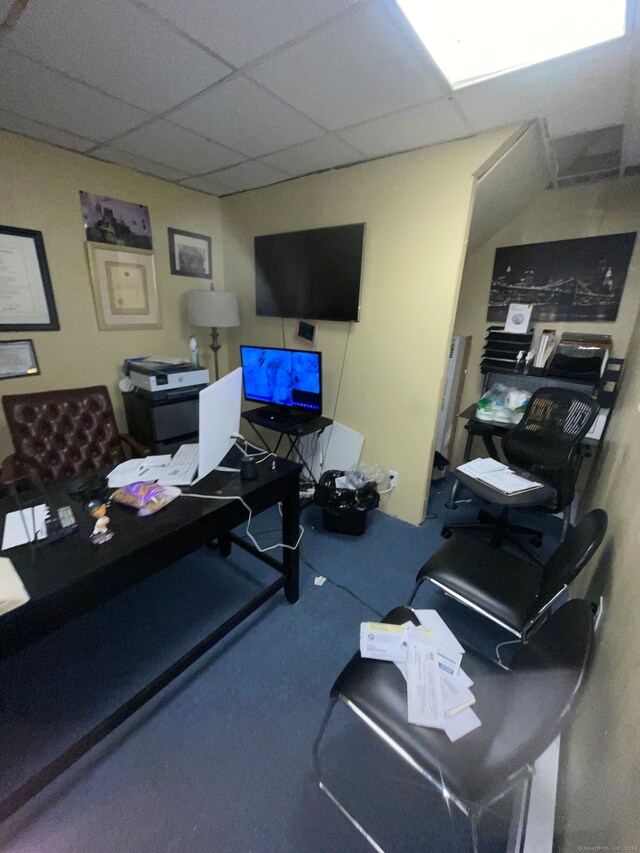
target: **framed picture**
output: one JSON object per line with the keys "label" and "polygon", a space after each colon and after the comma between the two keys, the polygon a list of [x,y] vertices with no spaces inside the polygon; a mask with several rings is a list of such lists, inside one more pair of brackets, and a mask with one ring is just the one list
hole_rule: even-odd
{"label": "framed picture", "polygon": [[95,307],[99,330],[147,329],[157,329],[162,327],[155,276],[154,257],[152,252],[126,247],[113,247],[98,243],[88,243],[87,247]]}
{"label": "framed picture", "polygon": [[211,256],[211,238],[207,236],[172,228],[168,228],[169,249],[170,257],[170,267],[172,275],[181,275],[200,278],[211,279],[212,275]]}
{"label": "framed picture", "polygon": [[42,232],[0,225],[0,327],[0,331],[27,331],[56,330],[60,329],[47,262]]}
{"label": "framed picture", "polygon": [[36,375],[40,372],[32,340],[12,340],[0,342],[0,379]]}
{"label": "framed picture", "polygon": [[147,206],[110,197],[80,191],[80,200],[87,241],[151,250],[153,247],[149,212]]}
{"label": "framed picture", "polygon": [[315,347],[317,332],[317,324],[303,320],[298,320],[296,335],[297,338]]}

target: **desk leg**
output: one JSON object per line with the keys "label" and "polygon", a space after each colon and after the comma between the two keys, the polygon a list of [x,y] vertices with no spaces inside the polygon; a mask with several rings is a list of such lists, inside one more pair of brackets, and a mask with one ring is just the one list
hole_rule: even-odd
{"label": "desk leg", "polygon": [[[282,542],[287,545],[295,545],[299,537],[299,523],[300,515],[298,478],[290,493],[282,502]],[[299,597],[299,549],[283,548],[283,569],[285,577],[285,595],[288,602],[295,603]]]}

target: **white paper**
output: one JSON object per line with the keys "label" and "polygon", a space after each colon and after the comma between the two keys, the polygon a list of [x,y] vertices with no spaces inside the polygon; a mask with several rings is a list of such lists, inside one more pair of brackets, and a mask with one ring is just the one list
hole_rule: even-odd
{"label": "white paper", "polygon": [[441,672],[441,685],[444,711],[447,716],[453,716],[462,711],[466,707],[474,704],[475,698],[471,692],[467,687],[462,686],[457,678],[444,675]]}
{"label": "white paper", "polygon": [[423,634],[429,643],[436,645],[438,650],[438,659],[441,670],[450,675],[457,675],[464,650],[454,635],[435,610],[416,610],[415,613],[421,624],[420,628],[412,627],[418,636]]}
{"label": "white paper", "polygon": [[108,487],[113,488],[121,487],[133,482],[153,482],[161,477],[171,461],[171,455],[156,455],[141,459],[139,458],[127,460],[114,468],[108,476]]}
{"label": "white paper", "polygon": [[0,557],[0,615],[20,606],[29,600],[29,596],[20,577],[15,570],[11,561],[7,558]]}
{"label": "white paper", "polygon": [[480,720],[471,708],[467,708],[455,716],[445,718],[444,728],[447,735],[452,742],[454,742],[482,725]]}
{"label": "white paper", "polygon": [[384,623],[362,622],[360,628],[360,652],[362,657],[386,661],[402,662],[406,661],[406,648],[407,626]]}
{"label": "white paper", "polygon": [[477,480],[507,495],[515,494],[526,491],[529,491],[541,488],[543,484],[527,479],[516,474],[509,470],[505,470],[476,476]]}
{"label": "white paper", "polygon": [[35,537],[34,532],[34,522],[38,540],[46,538],[46,531],[45,520],[48,510],[46,503],[32,507],[27,507],[20,511],[11,512],[6,514],[2,546],[3,551],[33,541]]}
{"label": "white paper", "polygon": [[445,723],[442,693],[436,647],[427,645],[414,638],[409,640],[406,653],[407,669],[407,684],[408,722],[429,727],[443,728]]}
{"label": "white paper", "polygon": [[457,470],[470,476],[475,478],[479,475],[506,470],[508,466],[498,461],[491,458],[477,458],[458,466]]}

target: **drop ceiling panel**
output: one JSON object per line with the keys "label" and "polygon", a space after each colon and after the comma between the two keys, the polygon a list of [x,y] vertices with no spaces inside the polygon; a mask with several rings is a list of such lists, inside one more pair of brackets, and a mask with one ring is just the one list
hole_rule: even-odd
{"label": "drop ceiling panel", "polygon": [[255,161],[249,161],[217,173],[212,177],[215,182],[219,181],[222,186],[228,186],[230,191],[241,191],[264,186],[288,179],[290,176],[265,164]]}
{"label": "drop ceiling panel", "polygon": [[122,133],[146,120],[149,114],[93,90],[81,83],[71,80],[56,72],[47,69],[18,54],[4,50],[0,52],[0,107],[29,119],[59,128],[69,133],[99,141],[105,140]]}
{"label": "drop ceiling panel", "polygon": [[107,146],[98,149],[92,152],[90,156],[109,162],[113,163],[170,181],[177,181],[187,176],[185,173],[151,161],[147,159]]}
{"label": "drop ceiling panel", "polygon": [[10,42],[32,58],[90,84],[133,105],[155,112],[164,111],[222,78],[231,70],[147,12],[124,0],[30,0],[10,38]]}
{"label": "drop ceiling panel", "polygon": [[470,135],[473,131],[452,103],[446,97],[414,108],[385,116],[339,132],[340,137],[363,151],[369,156],[374,157],[433,144]]}
{"label": "drop ceiling panel", "polygon": [[456,91],[455,98],[476,130],[482,130],[516,121],[546,117],[550,135],[558,136],[620,123],[623,117],[628,81],[628,41],[619,39],[596,47],[467,87]]}
{"label": "drop ceiling panel", "polygon": [[363,160],[365,157],[362,152],[355,149],[338,138],[331,136],[325,136],[321,138],[300,144],[283,151],[265,156],[260,161],[294,176],[298,176],[332,168]]}
{"label": "drop ceiling panel", "polygon": [[278,53],[250,70],[249,75],[328,129],[335,130],[443,95],[441,82],[432,70],[426,53],[407,40],[391,15],[381,6],[366,5],[356,13],[337,20],[304,41]]}
{"label": "drop ceiling panel", "polygon": [[82,152],[94,146],[95,142],[60,130],[54,129],[6,111],[0,109],[0,128],[50,143],[62,147]]}
{"label": "drop ceiling panel", "polygon": [[234,192],[233,187],[225,185],[214,175],[206,175],[195,178],[190,178],[180,182],[183,186],[217,196],[228,194]]}
{"label": "drop ceiling panel", "polygon": [[318,136],[324,133],[322,129],[251,81],[240,77],[214,87],[211,91],[172,112],[168,117],[173,122],[202,134],[250,157],[257,157]]}
{"label": "drop ceiling panel", "polygon": [[143,0],[146,6],[155,10],[178,27],[231,63],[239,67],[299,35],[352,5],[356,0],[279,0],[273,3],[262,0],[191,0],[187,3],[181,0]]}
{"label": "drop ceiling panel", "polygon": [[191,175],[213,171],[241,161],[242,156],[166,121],[158,120],[130,133],[113,143],[116,148],[154,161]]}

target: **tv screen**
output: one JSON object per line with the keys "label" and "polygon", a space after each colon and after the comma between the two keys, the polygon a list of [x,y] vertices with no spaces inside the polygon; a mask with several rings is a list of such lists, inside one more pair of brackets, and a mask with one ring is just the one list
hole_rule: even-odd
{"label": "tv screen", "polygon": [[249,346],[240,346],[245,399],[270,405],[282,406],[322,414],[321,353],[317,352],[286,349]]}
{"label": "tv screen", "polygon": [[260,236],[254,239],[256,275],[256,303],[258,316],[268,316],[341,321],[358,321],[359,317],[361,278],[365,223],[359,223],[332,227]]}

